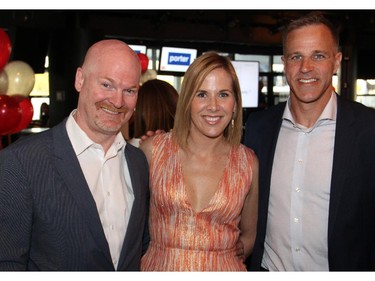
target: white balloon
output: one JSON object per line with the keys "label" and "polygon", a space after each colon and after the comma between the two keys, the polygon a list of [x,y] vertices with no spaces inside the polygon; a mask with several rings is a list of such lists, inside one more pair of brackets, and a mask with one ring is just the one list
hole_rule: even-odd
{"label": "white balloon", "polygon": [[156,79],[157,77],[157,73],[156,71],[152,69],[147,69],[149,70],[145,70],[147,71],[141,75],[141,82],[140,80],[141,85],[147,81],[149,80]]}
{"label": "white balloon", "polygon": [[4,71],[5,71],[8,77],[8,84],[7,95],[21,95],[27,97],[33,89],[35,82],[35,74],[32,68],[26,63],[22,61],[11,61],[4,67]]}

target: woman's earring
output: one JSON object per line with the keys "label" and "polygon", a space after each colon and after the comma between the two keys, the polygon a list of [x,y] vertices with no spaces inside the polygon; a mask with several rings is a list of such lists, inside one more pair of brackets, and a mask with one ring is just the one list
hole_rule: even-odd
{"label": "woman's earring", "polygon": [[232,117],[231,124],[233,130],[234,127],[234,120],[235,112],[232,112]]}

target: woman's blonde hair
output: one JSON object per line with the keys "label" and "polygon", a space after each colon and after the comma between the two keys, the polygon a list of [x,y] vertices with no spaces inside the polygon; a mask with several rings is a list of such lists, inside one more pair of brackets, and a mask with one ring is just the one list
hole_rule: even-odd
{"label": "woman's blonde hair", "polygon": [[241,92],[238,78],[234,68],[229,58],[220,55],[216,52],[210,51],[198,57],[190,66],[186,72],[183,81],[177,106],[174,125],[172,133],[177,142],[182,148],[186,148],[187,144],[187,139],[190,133],[191,119],[191,104],[194,97],[206,77],[215,69],[223,69],[232,77],[232,86],[236,103],[236,109],[233,115],[234,124],[229,123],[224,132],[225,139],[232,145],[240,145],[242,134],[242,107]]}

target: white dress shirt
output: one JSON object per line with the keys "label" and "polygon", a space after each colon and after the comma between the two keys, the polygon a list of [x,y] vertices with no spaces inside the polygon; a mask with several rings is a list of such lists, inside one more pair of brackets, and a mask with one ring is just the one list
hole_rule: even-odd
{"label": "white dress shirt", "polygon": [[67,132],[77,156],[88,185],[95,201],[100,218],[109,247],[114,267],[117,269],[119,259],[134,199],[134,195],[124,151],[126,143],[121,133],[118,134],[114,142],[105,155],[102,145],[94,143],[78,125],[73,117],[76,110],[73,110],[68,119],[66,124]]}
{"label": "white dress shirt", "polygon": [[279,135],[274,158],[271,180],[267,227],[265,242],[265,249],[261,266],[272,271],[328,271],[328,219],[331,177],[332,171],[337,107],[337,99],[334,92],[329,102],[313,127],[307,128],[295,123],[289,108],[289,100],[285,109],[281,129]]}

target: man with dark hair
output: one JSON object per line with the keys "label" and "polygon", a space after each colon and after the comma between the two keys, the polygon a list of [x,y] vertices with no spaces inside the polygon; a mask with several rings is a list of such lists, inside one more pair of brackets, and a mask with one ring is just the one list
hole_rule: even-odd
{"label": "man with dark hair", "polygon": [[337,32],[334,27],[324,16],[317,14],[308,14],[287,26],[283,35],[283,60],[285,74],[290,87],[290,97],[288,101],[263,111],[250,115],[246,125],[244,143],[254,150],[259,159],[259,215],[256,241],[250,263],[250,269],[276,271],[296,271],[375,270],[375,178],[373,174],[375,166],[375,111],[358,103],[345,100],[334,91],[332,84],[332,77],[338,70],[342,59]]}

